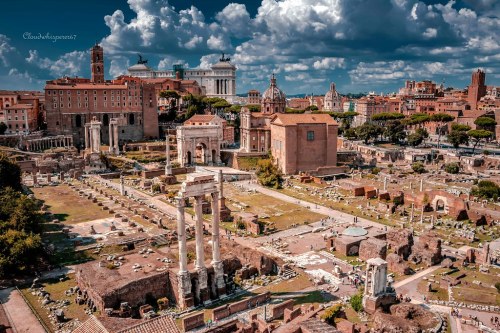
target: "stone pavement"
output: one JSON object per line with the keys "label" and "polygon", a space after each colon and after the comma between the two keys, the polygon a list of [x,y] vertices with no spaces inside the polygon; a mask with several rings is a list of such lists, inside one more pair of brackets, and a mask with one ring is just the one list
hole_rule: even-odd
{"label": "stone pavement", "polygon": [[32,312],[29,306],[25,302],[21,294],[15,288],[7,288],[9,289],[0,290],[0,301],[13,329],[13,333],[45,333],[46,331]]}

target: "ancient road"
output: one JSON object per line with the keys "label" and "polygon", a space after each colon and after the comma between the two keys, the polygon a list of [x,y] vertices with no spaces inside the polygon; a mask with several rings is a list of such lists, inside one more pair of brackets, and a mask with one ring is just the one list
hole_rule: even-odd
{"label": "ancient road", "polygon": [[9,289],[0,290],[0,301],[2,305],[14,333],[45,333],[46,331],[32,312],[29,306],[25,302],[19,291],[13,288],[7,288]]}

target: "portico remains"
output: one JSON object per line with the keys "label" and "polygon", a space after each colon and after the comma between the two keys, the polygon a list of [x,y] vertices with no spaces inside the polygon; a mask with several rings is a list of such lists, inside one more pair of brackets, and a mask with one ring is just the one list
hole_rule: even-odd
{"label": "portico remains", "polygon": [[[179,268],[178,277],[179,299],[179,308],[185,308],[193,306],[197,303],[207,303],[210,299],[210,294],[220,297],[225,295],[225,286],[223,266],[220,256],[219,233],[220,212],[219,209],[219,190],[213,175],[207,174],[188,174],[186,181],[183,183],[177,197],[177,217],[179,252]],[[186,199],[192,197],[196,200],[194,201],[195,219],[195,229],[196,251],[195,271],[198,278],[192,281],[187,265],[186,228],[184,207]],[[213,218],[212,223],[212,260],[211,264],[214,271],[214,276],[211,280],[211,286],[208,285],[208,279],[207,268],[205,264],[203,241],[204,235],[202,204],[206,195],[210,195],[212,199],[212,214]]]}

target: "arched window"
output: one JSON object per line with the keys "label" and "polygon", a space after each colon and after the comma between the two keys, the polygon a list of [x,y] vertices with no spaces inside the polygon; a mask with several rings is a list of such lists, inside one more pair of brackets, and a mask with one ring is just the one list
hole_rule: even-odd
{"label": "arched window", "polygon": [[81,115],[76,115],[75,120],[75,125],[78,129],[79,128],[82,126],[82,120]]}
{"label": "arched window", "polygon": [[129,114],[129,125],[134,125],[135,121],[134,114]]}
{"label": "arched window", "polygon": [[103,126],[109,126],[109,116],[108,114],[104,114],[103,117]]}

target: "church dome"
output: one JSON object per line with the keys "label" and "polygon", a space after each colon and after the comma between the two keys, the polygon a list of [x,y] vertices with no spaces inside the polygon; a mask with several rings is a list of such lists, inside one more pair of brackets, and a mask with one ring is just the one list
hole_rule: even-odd
{"label": "church dome", "polygon": [[330,100],[339,99],[341,98],[340,94],[336,91],[335,84],[331,82],[330,89],[325,95],[325,100]]}
{"label": "church dome", "polygon": [[130,71],[151,71],[151,69],[149,67],[144,64],[140,63],[141,64],[137,63],[139,64],[135,64],[127,69]]}
{"label": "church dome", "polygon": [[276,84],[276,80],[274,74],[273,74],[271,78],[271,82],[269,88],[263,93],[262,98],[263,100],[268,99],[272,101],[285,101],[286,97],[283,91],[278,88]]}

